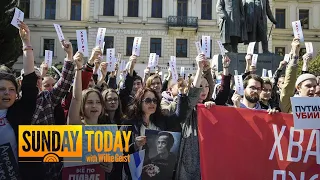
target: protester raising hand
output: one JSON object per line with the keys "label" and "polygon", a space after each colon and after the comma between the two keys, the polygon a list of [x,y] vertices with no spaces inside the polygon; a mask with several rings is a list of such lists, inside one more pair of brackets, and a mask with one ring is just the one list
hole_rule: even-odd
{"label": "protester raising hand", "polygon": [[46,76],[46,75],[48,71],[48,64],[45,63],[45,62],[41,62],[43,63],[40,65],[41,76],[43,77]]}
{"label": "protester raising hand", "polygon": [[135,143],[135,148],[138,149],[142,147],[146,144],[146,136],[139,136],[135,138],[135,142],[134,145]]}
{"label": "protester raising hand", "polygon": [[28,27],[24,22],[20,21],[19,28],[20,26],[19,33],[24,46],[29,46],[30,44],[30,31]]}
{"label": "protester raising hand", "polygon": [[100,64],[100,68],[99,66],[102,76],[103,80],[106,76],[107,74],[107,64],[108,66],[107,62],[103,62]]}
{"label": "protester raising hand", "polygon": [[73,57],[74,60],[76,64],[76,68],[78,68],[75,70],[81,70],[83,65],[83,54],[82,53],[78,51]]}
{"label": "protester raising hand", "polygon": [[131,57],[130,55],[129,62],[129,75],[132,76],[133,76],[133,73],[135,65],[137,60],[137,56],[136,55],[132,55]]}
{"label": "protester raising hand", "polygon": [[102,53],[101,48],[97,46],[98,47],[94,47],[92,50],[91,56],[90,57],[88,61],[88,62],[90,65],[94,65],[95,60],[97,60],[101,59]]}
{"label": "protester raising hand", "polygon": [[70,42],[62,41],[61,43],[62,47],[66,53],[67,55],[67,59],[71,61],[73,61],[73,57],[72,59],[73,55],[73,48],[71,43]]}
{"label": "protester raising hand", "polygon": [[234,105],[234,107],[239,108],[240,108],[240,106],[241,96],[236,92],[238,91],[235,91],[231,99],[232,99],[232,101]]}

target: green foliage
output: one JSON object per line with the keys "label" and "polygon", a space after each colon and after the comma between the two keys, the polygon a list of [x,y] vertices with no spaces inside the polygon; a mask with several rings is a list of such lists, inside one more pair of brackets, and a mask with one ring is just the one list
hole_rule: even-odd
{"label": "green foliage", "polygon": [[19,0],[1,0],[0,3],[0,47],[1,51],[0,56],[0,64],[3,64],[11,68],[12,66],[18,59],[22,54],[22,47],[21,40],[20,38],[18,29],[11,25],[11,21],[14,14],[14,8],[17,7],[18,1]]}
{"label": "green foliage", "polygon": [[[318,53],[311,61],[308,68],[308,71],[316,76],[320,76],[320,53]],[[303,61],[301,60],[300,59],[298,65],[299,65],[298,69],[298,73],[300,73],[297,75],[300,75],[302,71]]]}

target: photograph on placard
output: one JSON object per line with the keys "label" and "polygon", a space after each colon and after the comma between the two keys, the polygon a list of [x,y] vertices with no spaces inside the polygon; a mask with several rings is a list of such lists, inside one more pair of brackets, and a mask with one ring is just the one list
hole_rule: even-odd
{"label": "photograph on placard", "polygon": [[160,131],[152,130],[147,129],[146,132],[147,142],[145,146],[146,152],[144,160],[143,168],[142,173],[142,180],[155,179],[172,179],[174,169],[176,164],[180,142],[181,133],[177,132]]}

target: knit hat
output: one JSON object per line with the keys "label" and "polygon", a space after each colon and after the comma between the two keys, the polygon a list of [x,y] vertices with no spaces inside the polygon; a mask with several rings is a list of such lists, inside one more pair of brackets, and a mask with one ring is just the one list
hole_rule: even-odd
{"label": "knit hat", "polygon": [[312,74],[306,73],[307,74],[303,74],[298,77],[296,81],[295,86],[297,88],[299,84],[307,80],[312,79],[316,81],[317,79],[315,78],[317,77]]}

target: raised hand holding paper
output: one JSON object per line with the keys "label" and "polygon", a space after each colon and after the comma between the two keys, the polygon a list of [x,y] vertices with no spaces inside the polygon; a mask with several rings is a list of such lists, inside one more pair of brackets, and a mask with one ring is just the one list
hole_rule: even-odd
{"label": "raised hand holding paper", "polygon": [[224,46],[223,46],[221,41],[217,41],[218,45],[219,45],[220,53],[223,57],[225,55],[225,51]]}
{"label": "raised hand holding paper", "polygon": [[13,18],[11,22],[12,25],[19,29],[21,27],[17,26],[21,23],[19,22],[24,20],[24,13],[20,10],[21,9],[15,8],[15,12]]}
{"label": "raised hand holding paper", "polygon": [[253,54],[252,57],[252,62],[251,66],[257,67],[256,66],[257,64],[258,54]]}
{"label": "raised hand holding paper", "polygon": [[61,27],[59,24],[53,24],[55,28],[57,34],[60,42],[64,40],[65,40]]}
{"label": "raised hand holding paper", "polygon": [[100,46],[98,47],[103,48],[104,39],[106,31],[106,28],[98,28],[97,36],[96,38],[96,42],[95,46]]}
{"label": "raised hand holding paper", "polygon": [[53,51],[47,50],[45,50],[45,62],[48,66],[48,68],[51,68],[52,64],[52,61]]}
{"label": "raised hand holding paper", "polygon": [[201,43],[198,41],[195,42],[195,43],[198,55],[199,54],[201,54],[203,50],[202,51]]}
{"label": "raised hand holding paper", "polygon": [[133,43],[132,51],[132,55],[140,56],[140,49],[142,37],[135,37]]}
{"label": "raised hand holding paper", "polygon": [[209,58],[210,58],[211,47],[210,44],[211,40],[210,42],[210,36],[202,36],[202,50],[203,50],[206,57]]}
{"label": "raised hand holding paper", "polygon": [[89,55],[88,51],[87,34],[86,30],[76,30],[77,38],[78,51],[83,53],[84,57],[88,57]]}
{"label": "raised hand holding paper", "polygon": [[241,75],[235,75],[234,77],[235,87],[236,85],[236,90],[239,95],[244,95],[244,93],[243,80]]}
{"label": "raised hand holding paper", "polygon": [[255,44],[257,42],[250,42],[248,46],[247,53],[247,54],[251,54],[251,56],[254,52],[254,50]]}
{"label": "raised hand holding paper", "polygon": [[294,37],[299,39],[300,42],[304,42],[304,38],[302,29],[300,20],[298,21],[296,21],[292,22],[292,26],[294,34]]}

